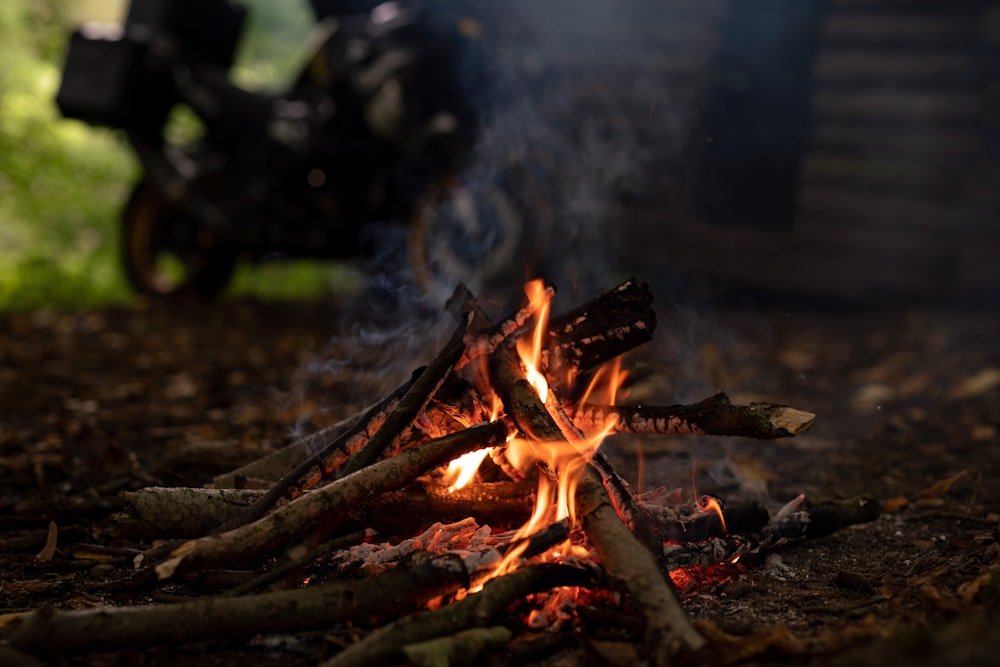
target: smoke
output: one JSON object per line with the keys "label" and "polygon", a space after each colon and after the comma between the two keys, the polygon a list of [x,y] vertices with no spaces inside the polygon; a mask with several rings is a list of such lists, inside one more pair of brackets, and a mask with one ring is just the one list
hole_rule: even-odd
{"label": "smoke", "polygon": [[369,285],[362,296],[345,306],[337,338],[312,361],[310,373],[320,373],[364,404],[389,392],[435,353],[455,325],[441,307],[459,280],[470,286],[493,316],[500,316],[523,299],[522,284],[527,278],[542,277],[558,286],[556,309],[568,307],[644,270],[626,263],[627,251],[648,242],[625,203],[637,194],[661,190],[665,169],[690,143],[694,104],[685,72],[703,66],[711,54],[700,40],[715,15],[688,2],[663,3],[650,0],[509,0],[502,3],[449,0],[425,6],[445,23],[473,17],[475,37],[456,63],[457,75],[478,122],[478,136],[462,177],[476,202],[490,201],[499,182],[530,209],[540,196],[549,215],[539,222],[526,212],[524,241],[513,257],[514,268],[498,278],[476,274],[447,275],[432,289],[416,284],[407,255],[407,230],[389,225],[369,228],[379,253],[365,269]]}
{"label": "smoke", "polygon": [[662,73],[684,55],[684,32],[672,30],[666,20],[675,13],[660,3],[636,0],[610,3],[599,0],[533,2],[529,0],[514,0],[495,7],[483,17],[488,65],[484,80],[470,70],[469,90],[477,91],[482,134],[470,171],[479,179],[487,179],[515,163],[530,165],[532,177],[542,184],[552,206],[552,228],[540,253],[539,271],[557,284],[563,297],[575,299],[607,287],[614,279],[622,246],[639,241],[631,236],[622,201],[630,192],[649,191],[655,169],[683,149],[690,133],[691,101],[673,90]]}

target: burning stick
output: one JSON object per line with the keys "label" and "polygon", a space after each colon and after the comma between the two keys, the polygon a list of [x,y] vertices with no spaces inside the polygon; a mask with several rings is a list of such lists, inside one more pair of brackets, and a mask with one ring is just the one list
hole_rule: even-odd
{"label": "burning stick", "polygon": [[[258,519],[273,507],[279,507],[295,499],[305,490],[315,486],[332,475],[343,464],[343,474],[347,475],[377,461],[403,430],[413,422],[443,383],[464,350],[464,337],[471,321],[471,316],[465,318],[441,352],[410,382],[403,385],[388,398],[372,408],[355,426],[319,453],[282,478],[268,493],[257,501],[240,519],[239,525]],[[230,523],[222,529],[236,527]]]}
{"label": "burning stick", "polygon": [[800,510],[766,525],[759,534],[729,535],[698,542],[664,545],[664,555],[670,570],[715,565],[729,561],[738,556],[768,550],[791,540],[820,538],[850,525],[869,522],[876,519],[881,511],[879,503],[873,499],[861,497]]}
{"label": "burning stick", "polygon": [[[471,581],[485,571],[491,570],[513,543],[489,551],[473,553],[463,558],[450,554],[434,556],[419,552],[397,567],[362,580],[315,585],[302,589],[240,597],[215,597],[165,605],[101,608],[64,612],[46,608],[29,616],[9,638],[10,646],[27,650],[68,650],[101,647],[193,642],[212,638],[321,629],[348,619],[361,624],[376,624],[408,610],[424,607],[430,600],[469,587]],[[526,558],[538,554],[564,541],[568,534],[568,526],[563,523],[551,525],[523,540]],[[548,587],[560,585],[557,580]]]}
{"label": "burning stick", "polygon": [[329,528],[345,518],[347,509],[389,490],[397,489],[430,470],[474,449],[503,444],[510,429],[504,421],[484,424],[437,439],[407,450],[392,458],[374,464],[303,496],[256,521],[217,535],[212,535],[187,542],[174,550],[170,559],[156,566],[158,579],[168,579],[194,568],[210,568],[229,563],[233,560],[252,560],[284,546],[317,525],[322,520],[329,522]]}
{"label": "burning stick", "polygon": [[656,324],[655,313],[651,307],[652,297],[647,284],[629,280],[576,308],[553,317],[549,322],[547,340],[541,355],[540,370],[556,383],[552,386],[559,387],[576,374],[597,366],[651,340]]}
{"label": "burning stick", "polygon": [[782,438],[796,435],[810,428],[816,415],[812,413],[784,406],[758,402],[747,405],[733,405],[723,391],[692,405],[652,406],[610,406],[583,404],[570,414],[575,424],[584,432],[604,431],[610,423],[613,433],[677,435],[682,434],[738,436],[766,439]]}
{"label": "burning stick", "polygon": [[[467,363],[478,357],[490,354],[513,335],[534,315],[542,308],[548,306],[555,294],[555,289],[551,286],[545,286],[538,298],[530,299],[526,305],[504,320],[494,325],[485,325],[472,336],[466,336],[466,350],[455,366],[456,370],[463,368]],[[475,310],[482,314],[477,301],[463,285],[452,298],[453,302],[465,301],[465,310]]]}
{"label": "burning stick", "polygon": [[[576,503],[586,534],[595,548],[609,576],[619,581],[636,601],[646,618],[645,639],[652,652],[654,664],[665,665],[682,649],[696,650],[704,646],[705,640],[694,630],[669,582],[661,575],[656,559],[649,549],[643,546],[621,521],[611,502],[596,470],[591,465],[585,465],[583,478],[575,492]],[[494,381],[509,416],[513,418],[520,431],[544,443],[566,442],[562,433],[534,389],[525,378],[523,370],[510,349],[505,347],[496,354],[492,366]]]}
{"label": "burning stick", "polygon": [[470,594],[460,601],[436,610],[421,612],[394,622],[377,630],[325,663],[320,667],[351,667],[386,663],[400,654],[405,646],[437,637],[449,636],[467,628],[488,626],[514,602],[531,594],[565,586],[595,586],[598,578],[594,571],[573,566],[557,564],[541,564],[520,569],[487,582],[481,592]]}

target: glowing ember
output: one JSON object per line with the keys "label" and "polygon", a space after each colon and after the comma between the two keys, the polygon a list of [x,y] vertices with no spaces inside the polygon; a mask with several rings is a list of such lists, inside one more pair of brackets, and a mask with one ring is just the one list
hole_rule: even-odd
{"label": "glowing ember", "polygon": [[[565,519],[576,520],[575,493],[584,469],[613,427],[611,422],[595,433],[582,434],[563,414],[555,396],[549,392],[548,382],[539,369],[549,311],[547,300],[538,310],[535,327],[530,340],[522,339],[518,341],[517,350],[525,371],[525,376],[560,428],[566,440],[545,442],[515,439],[508,443],[505,456],[512,465],[523,472],[527,472],[534,466],[540,469],[536,506],[530,519],[517,533],[518,538],[527,536],[549,524]],[[599,396],[609,404],[613,403],[624,376],[617,359],[609,368],[602,368],[595,375],[586,392],[586,396]],[[573,555],[586,556],[587,550],[567,542],[548,552],[549,556],[557,559]],[[492,576],[497,576],[512,570],[522,551],[512,548]],[[530,301],[544,299],[544,284],[536,279],[524,287]]]}

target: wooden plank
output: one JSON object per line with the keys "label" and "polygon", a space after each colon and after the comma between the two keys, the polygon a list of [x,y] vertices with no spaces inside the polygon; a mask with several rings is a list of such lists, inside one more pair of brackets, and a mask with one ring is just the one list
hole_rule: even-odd
{"label": "wooden plank", "polygon": [[872,49],[831,49],[823,50],[814,65],[813,76],[817,86],[854,84],[859,85],[875,82],[893,86],[921,84],[949,87],[975,85],[982,82],[986,63],[965,49],[954,49],[927,51],[895,51]]}
{"label": "wooden plank", "polygon": [[824,119],[918,120],[922,122],[933,121],[959,123],[982,120],[984,116],[983,100],[979,92],[891,91],[879,86],[853,91],[841,92],[817,91],[812,97],[811,108],[815,118]]}
{"label": "wooden plank", "polygon": [[913,241],[919,243],[935,243],[960,239],[976,242],[1000,235],[998,216],[1000,204],[977,206],[928,197],[869,194],[846,188],[821,187],[805,185],[799,193],[797,227],[806,229],[812,226],[828,226],[833,222],[841,233],[855,237],[869,233],[880,234],[886,230],[902,231]]}
{"label": "wooden plank", "polygon": [[979,34],[976,17],[959,14],[910,14],[903,11],[847,13],[830,15],[824,26],[824,36],[828,46],[904,46],[930,48],[939,48],[943,47],[962,48],[968,47]]}
{"label": "wooden plank", "polygon": [[971,187],[971,177],[975,174],[987,174],[997,171],[998,165],[994,162],[984,162],[959,164],[883,159],[874,156],[870,159],[812,153],[806,156],[802,166],[801,179],[803,184],[828,185],[837,185],[870,191],[919,193],[925,196],[944,197],[976,197],[977,193]]}
{"label": "wooden plank", "polygon": [[989,147],[975,127],[935,127],[930,129],[925,125],[904,125],[895,127],[892,131],[862,123],[833,121],[820,119],[811,128],[810,141],[811,151],[832,152],[851,156],[885,154],[911,159],[954,160],[960,158],[974,158],[984,156]]}

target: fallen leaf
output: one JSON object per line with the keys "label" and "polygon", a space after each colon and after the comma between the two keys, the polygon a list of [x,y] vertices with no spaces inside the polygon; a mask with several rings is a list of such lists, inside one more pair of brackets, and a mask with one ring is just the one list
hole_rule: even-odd
{"label": "fallen leaf", "polygon": [[950,393],[951,398],[960,399],[971,398],[983,394],[1000,385],[1000,368],[994,367],[988,367],[982,369],[973,375],[963,379],[954,386]]}
{"label": "fallen leaf", "polygon": [[35,562],[47,562],[52,560],[55,554],[58,536],[58,527],[54,521],[50,521],[48,528],[46,543],[42,549],[35,557]]}
{"label": "fallen leaf", "polygon": [[881,504],[884,511],[891,513],[896,513],[902,510],[909,504],[909,500],[904,495],[900,494],[891,498],[884,499]]}
{"label": "fallen leaf", "polygon": [[956,482],[963,478],[971,472],[971,469],[964,469],[947,478],[938,481],[917,494],[915,498],[920,499],[924,499],[937,497],[946,494]]}

